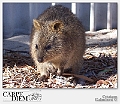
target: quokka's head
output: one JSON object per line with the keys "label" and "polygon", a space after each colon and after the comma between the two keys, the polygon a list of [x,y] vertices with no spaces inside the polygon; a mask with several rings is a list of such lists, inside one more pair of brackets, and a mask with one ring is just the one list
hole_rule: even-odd
{"label": "quokka's head", "polygon": [[66,41],[64,33],[64,26],[63,22],[58,20],[52,21],[47,21],[45,22],[34,19],[33,22],[33,28],[34,32],[32,34],[32,44],[31,42],[33,48],[31,49],[35,49],[33,54],[37,54],[34,56],[36,56],[39,62],[51,61],[52,60],[56,59],[62,55],[64,51],[64,45]]}

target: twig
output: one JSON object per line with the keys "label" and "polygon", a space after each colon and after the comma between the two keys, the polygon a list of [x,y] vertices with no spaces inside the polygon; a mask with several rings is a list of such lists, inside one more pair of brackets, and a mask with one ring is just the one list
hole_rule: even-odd
{"label": "twig", "polygon": [[63,73],[63,75],[70,75],[76,77],[81,78],[90,82],[94,82],[94,80],[83,75],[72,74],[68,73]]}

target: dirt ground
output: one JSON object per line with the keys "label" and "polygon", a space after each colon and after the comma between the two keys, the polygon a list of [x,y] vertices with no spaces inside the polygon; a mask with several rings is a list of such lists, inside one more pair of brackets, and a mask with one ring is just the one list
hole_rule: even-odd
{"label": "dirt ground", "polygon": [[[78,84],[74,84],[74,79],[75,77],[70,75],[66,76],[67,75],[59,76],[58,76],[50,74],[50,77],[44,81],[39,81],[39,74],[37,74],[36,69],[32,60],[29,53],[29,49],[28,44],[29,45],[28,40],[26,42],[24,39],[24,44],[27,43],[24,46],[22,42],[23,40],[20,36],[12,38],[6,39],[3,42],[3,88],[117,88],[118,83],[117,64],[117,31],[118,30],[114,29],[112,30],[103,30],[92,32],[86,32],[86,50],[84,56],[84,61],[82,70],[80,71],[80,75],[83,75],[93,80],[93,82],[88,81],[82,78],[79,79],[79,83]],[[15,42],[19,42],[16,45]],[[29,37],[25,38],[29,39]]]}

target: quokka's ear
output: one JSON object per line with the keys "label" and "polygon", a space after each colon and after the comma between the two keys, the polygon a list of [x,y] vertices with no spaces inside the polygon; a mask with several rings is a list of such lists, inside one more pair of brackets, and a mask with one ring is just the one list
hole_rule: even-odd
{"label": "quokka's ear", "polygon": [[42,24],[39,23],[41,22],[37,21],[39,20],[33,19],[33,25],[36,30],[40,30],[42,28]]}
{"label": "quokka's ear", "polygon": [[56,20],[57,21],[53,21],[51,24],[51,27],[52,31],[61,32],[63,28],[63,22],[62,21]]}

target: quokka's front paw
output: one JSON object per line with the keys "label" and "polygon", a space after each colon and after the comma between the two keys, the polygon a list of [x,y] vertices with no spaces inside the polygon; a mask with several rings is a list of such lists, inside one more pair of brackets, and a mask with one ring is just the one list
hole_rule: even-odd
{"label": "quokka's front paw", "polygon": [[50,76],[50,73],[54,73],[56,71],[52,64],[48,63],[49,62],[45,62],[43,63],[39,63],[37,66],[37,73],[40,73],[39,81],[43,81],[44,80]]}

